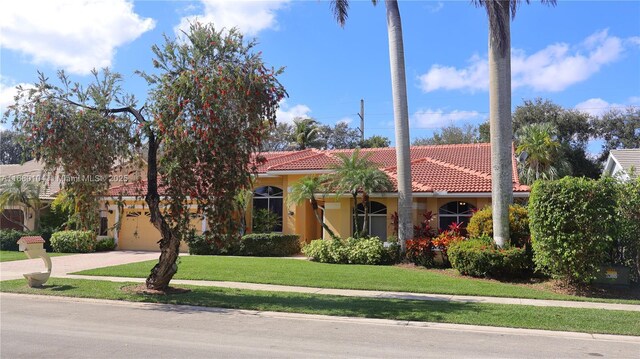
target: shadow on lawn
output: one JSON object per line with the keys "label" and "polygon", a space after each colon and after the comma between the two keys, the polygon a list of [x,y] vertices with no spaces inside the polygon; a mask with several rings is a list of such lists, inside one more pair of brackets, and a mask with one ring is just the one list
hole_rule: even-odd
{"label": "shadow on lawn", "polygon": [[276,295],[266,292],[241,293],[235,290],[202,290],[193,287],[191,292],[185,294],[156,296],[150,295],[145,295],[144,302],[190,305],[190,307],[172,305],[148,307],[152,310],[185,313],[193,313],[205,311],[212,311],[220,313],[230,313],[230,309],[240,309],[262,311],[291,312],[340,316],[429,321],[441,321],[450,314],[466,312],[473,313],[478,311],[477,303],[463,303],[428,301],[330,296],[311,296],[306,294],[290,293],[280,293]]}

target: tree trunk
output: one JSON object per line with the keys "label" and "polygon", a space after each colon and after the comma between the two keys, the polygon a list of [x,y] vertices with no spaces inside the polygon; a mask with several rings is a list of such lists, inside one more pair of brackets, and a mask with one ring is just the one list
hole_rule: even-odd
{"label": "tree trunk", "polygon": [[364,208],[364,217],[362,231],[362,236],[367,236],[370,234],[369,231],[369,197],[367,193],[363,191],[363,201],[362,201]]}
{"label": "tree trunk", "polygon": [[357,208],[357,192],[352,192],[353,200],[354,200],[353,215],[353,235],[356,239],[357,238],[359,237],[359,233],[357,219],[358,215]]}
{"label": "tree trunk", "polygon": [[318,207],[319,207],[316,199],[312,196],[310,200],[312,207],[312,209],[316,218],[326,232],[330,235],[332,239],[335,239],[336,237],[335,233],[328,227],[320,217],[318,213]]}
{"label": "tree trunk", "polygon": [[146,286],[148,289],[161,290],[166,290],[172,278],[177,271],[177,260],[179,252],[180,238],[174,234],[162,215],[160,208],[160,197],[158,191],[157,168],[157,151],[159,144],[156,140],[155,136],[150,129],[149,138],[147,185],[147,193],[145,199],[150,211],[151,223],[161,232],[161,239],[159,243],[161,252],[158,263],[153,267],[149,276],[146,281]]}
{"label": "tree trunk", "polygon": [[490,90],[489,94],[490,100],[490,132],[491,152],[493,225],[494,241],[500,248],[509,242],[509,223],[508,214],[509,206],[513,200],[513,192],[512,139],[513,135],[511,113],[511,78],[510,55],[510,21],[509,6],[501,6],[499,11],[504,23],[505,35],[503,39],[504,48],[500,49],[495,38],[502,35],[490,33],[498,26],[492,26],[491,21],[496,21],[489,18],[489,72]]}
{"label": "tree trunk", "polygon": [[398,231],[398,238],[402,252],[406,252],[406,240],[412,238],[412,196],[409,136],[408,110],[403,42],[401,19],[397,1],[393,0],[385,0],[386,9],[392,89],[395,131],[395,144],[397,160],[398,188],[398,216],[399,220]]}

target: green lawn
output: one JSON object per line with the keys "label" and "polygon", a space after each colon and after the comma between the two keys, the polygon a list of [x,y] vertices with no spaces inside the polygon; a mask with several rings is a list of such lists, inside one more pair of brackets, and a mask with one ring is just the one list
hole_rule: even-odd
{"label": "green lawn", "polygon": [[[21,260],[28,259],[25,253],[20,251],[0,251],[0,262],[3,262]],[[72,254],[70,253],[49,253],[47,254],[51,257],[67,255]]]}
{"label": "green lawn", "polygon": [[191,288],[192,292],[186,294],[152,295],[135,294],[122,291],[121,288],[133,284],[86,280],[51,278],[44,289],[29,288],[24,280],[0,281],[0,291],[5,292],[106,299],[145,302],[180,304],[214,307],[330,315],[339,316],[377,318],[508,327],[632,335],[640,335],[640,312],[634,312],[588,309],[469,303],[462,303],[362,298],[309,294],[244,290],[209,287],[181,286]]}
{"label": "green lawn", "polygon": [[[580,297],[560,294],[515,284],[461,277],[455,277],[432,271],[391,266],[342,265],[326,264],[294,259],[208,256],[187,256],[180,258],[178,273],[173,278],[179,279],[228,281],[329,288],[393,291],[440,294],[490,296],[526,298],[611,302],[640,304],[640,300],[605,299]],[[149,261],[77,272],[73,274],[146,278],[156,261]]]}

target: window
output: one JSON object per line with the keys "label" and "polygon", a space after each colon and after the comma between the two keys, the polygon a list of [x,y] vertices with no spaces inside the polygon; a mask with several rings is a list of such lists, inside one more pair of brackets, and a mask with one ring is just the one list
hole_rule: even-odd
{"label": "window", "polygon": [[[381,240],[386,241],[387,237],[387,209],[385,205],[381,203],[373,201],[369,201],[369,211],[368,231],[371,236],[378,236]],[[357,223],[359,228],[362,228],[364,220],[364,207],[362,203],[357,206]]]}
{"label": "window", "polygon": [[449,225],[454,222],[463,223],[464,229],[468,225],[470,218],[475,210],[474,206],[466,202],[458,201],[452,201],[440,207],[439,212],[439,229],[444,230],[448,229]]}
{"label": "window", "polygon": [[22,225],[24,222],[24,214],[22,210],[18,209],[6,209],[1,212],[0,218],[0,229],[12,229],[20,231],[24,230],[24,227]]}
{"label": "window", "polygon": [[253,210],[254,212],[260,209],[266,209],[275,214],[279,217],[279,222],[272,230],[275,232],[282,232],[283,204],[283,190],[280,188],[272,186],[263,186],[254,190],[253,195]]}

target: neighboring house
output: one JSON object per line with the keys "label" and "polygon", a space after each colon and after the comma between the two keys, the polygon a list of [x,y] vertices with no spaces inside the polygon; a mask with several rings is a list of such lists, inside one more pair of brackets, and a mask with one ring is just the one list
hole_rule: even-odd
{"label": "neighboring house", "polygon": [[[491,158],[489,144],[462,144],[460,145],[420,146],[411,147],[413,200],[413,222],[418,225],[424,212],[431,211],[436,215],[433,225],[445,230],[451,222],[468,222],[474,210],[481,208],[491,203]],[[294,183],[304,176],[331,173],[330,166],[339,162],[337,154],[343,153],[349,155],[354,150],[309,150],[261,153],[268,161],[259,167],[253,191],[253,208],[267,208],[282,218],[282,233],[297,234],[306,242],[319,238],[329,238],[317,221],[309,203],[298,205],[287,205],[287,194]],[[116,237],[119,249],[158,250],[159,233],[149,221],[149,212],[143,199],[145,183],[138,183],[112,187],[109,194],[114,197],[121,196],[123,206],[118,207],[113,199],[105,199],[104,208],[110,228],[121,219],[119,230],[112,230],[110,234]],[[326,224],[341,238],[353,235],[352,220],[353,201],[350,195],[318,194],[321,216]],[[397,189],[390,192],[371,194],[370,234],[378,236],[384,240],[393,234],[392,216],[397,210]],[[362,154],[371,153],[369,159],[387,173],[395,186],[397,182],[396,163],[396,153],[394,148],[361,149]],[[530,188],[519,183],[514,156],[513,165],[513,193],[516,198],[528,198]],[[200,232],[206,230],[206,222],[194,216],[192,224]],[[359,205],[359,216],[363,216],[363,208]],[[250,228],[251,208],[247,216]],[[181,250],[186,252],[187,246],[183,243]]]}
{"label": "neighboring house", "polygon": [[604,168],[603,175],[608,176],[617,177],[623,180],[629,180],[633,178],[637,178],[640,171],[640,149],[622,149],[618,150],[611,150]]}
{"label": "neighboring house", "polygon": [[[18,178],[25,182],[37,182],[41,184],[41,189],[39,198],[43,207],[52,202],[55,197],[61,188],[61,183],[58,176],[48,176],[44,171],[44,164],[34,159],[23,164],[18,164],[0,165],[0,181],[6,180],[10,180]],[[24,228],[14,222],[21,222],[30,229],[34,229],[35,219],[32,213],[29,213],[24,206],[16,205],[4,209],[0,215],[0,229],[12,229],[21,230]]]}
{"label": "neighboring house", "polygon": [[[41,215],[49,210],[49,205],[55,198],[62,188],[65,180],[73,180],[66,177],[61,171],[54,175],[47,174],[44,170],[44,164],[36,160],[32,160],[21,164],[0,165],[0,181],[6,180],[19,179],[26,182],[37,182],[41,184],[41,189],[39,198],[42,206]],[[34,229],[35,219],[32,213],[27,213],[26,209],[22,205],[5,207],[0,215],[0,229],[12,229],[21,230],[24,228],[16,224],[16,222],[22,223],[30,229]],[[111,176],[111,186],[117,186],[139,179],[141,174],[139,166],[146,164],[143,158],[139,158],[140,164],[134,162],[130,160],[126,161],[118,161],[114,164]],[[98,234],[106,234],[107,231],[106,220],[104,213],[100,213],[103,218]]]}

